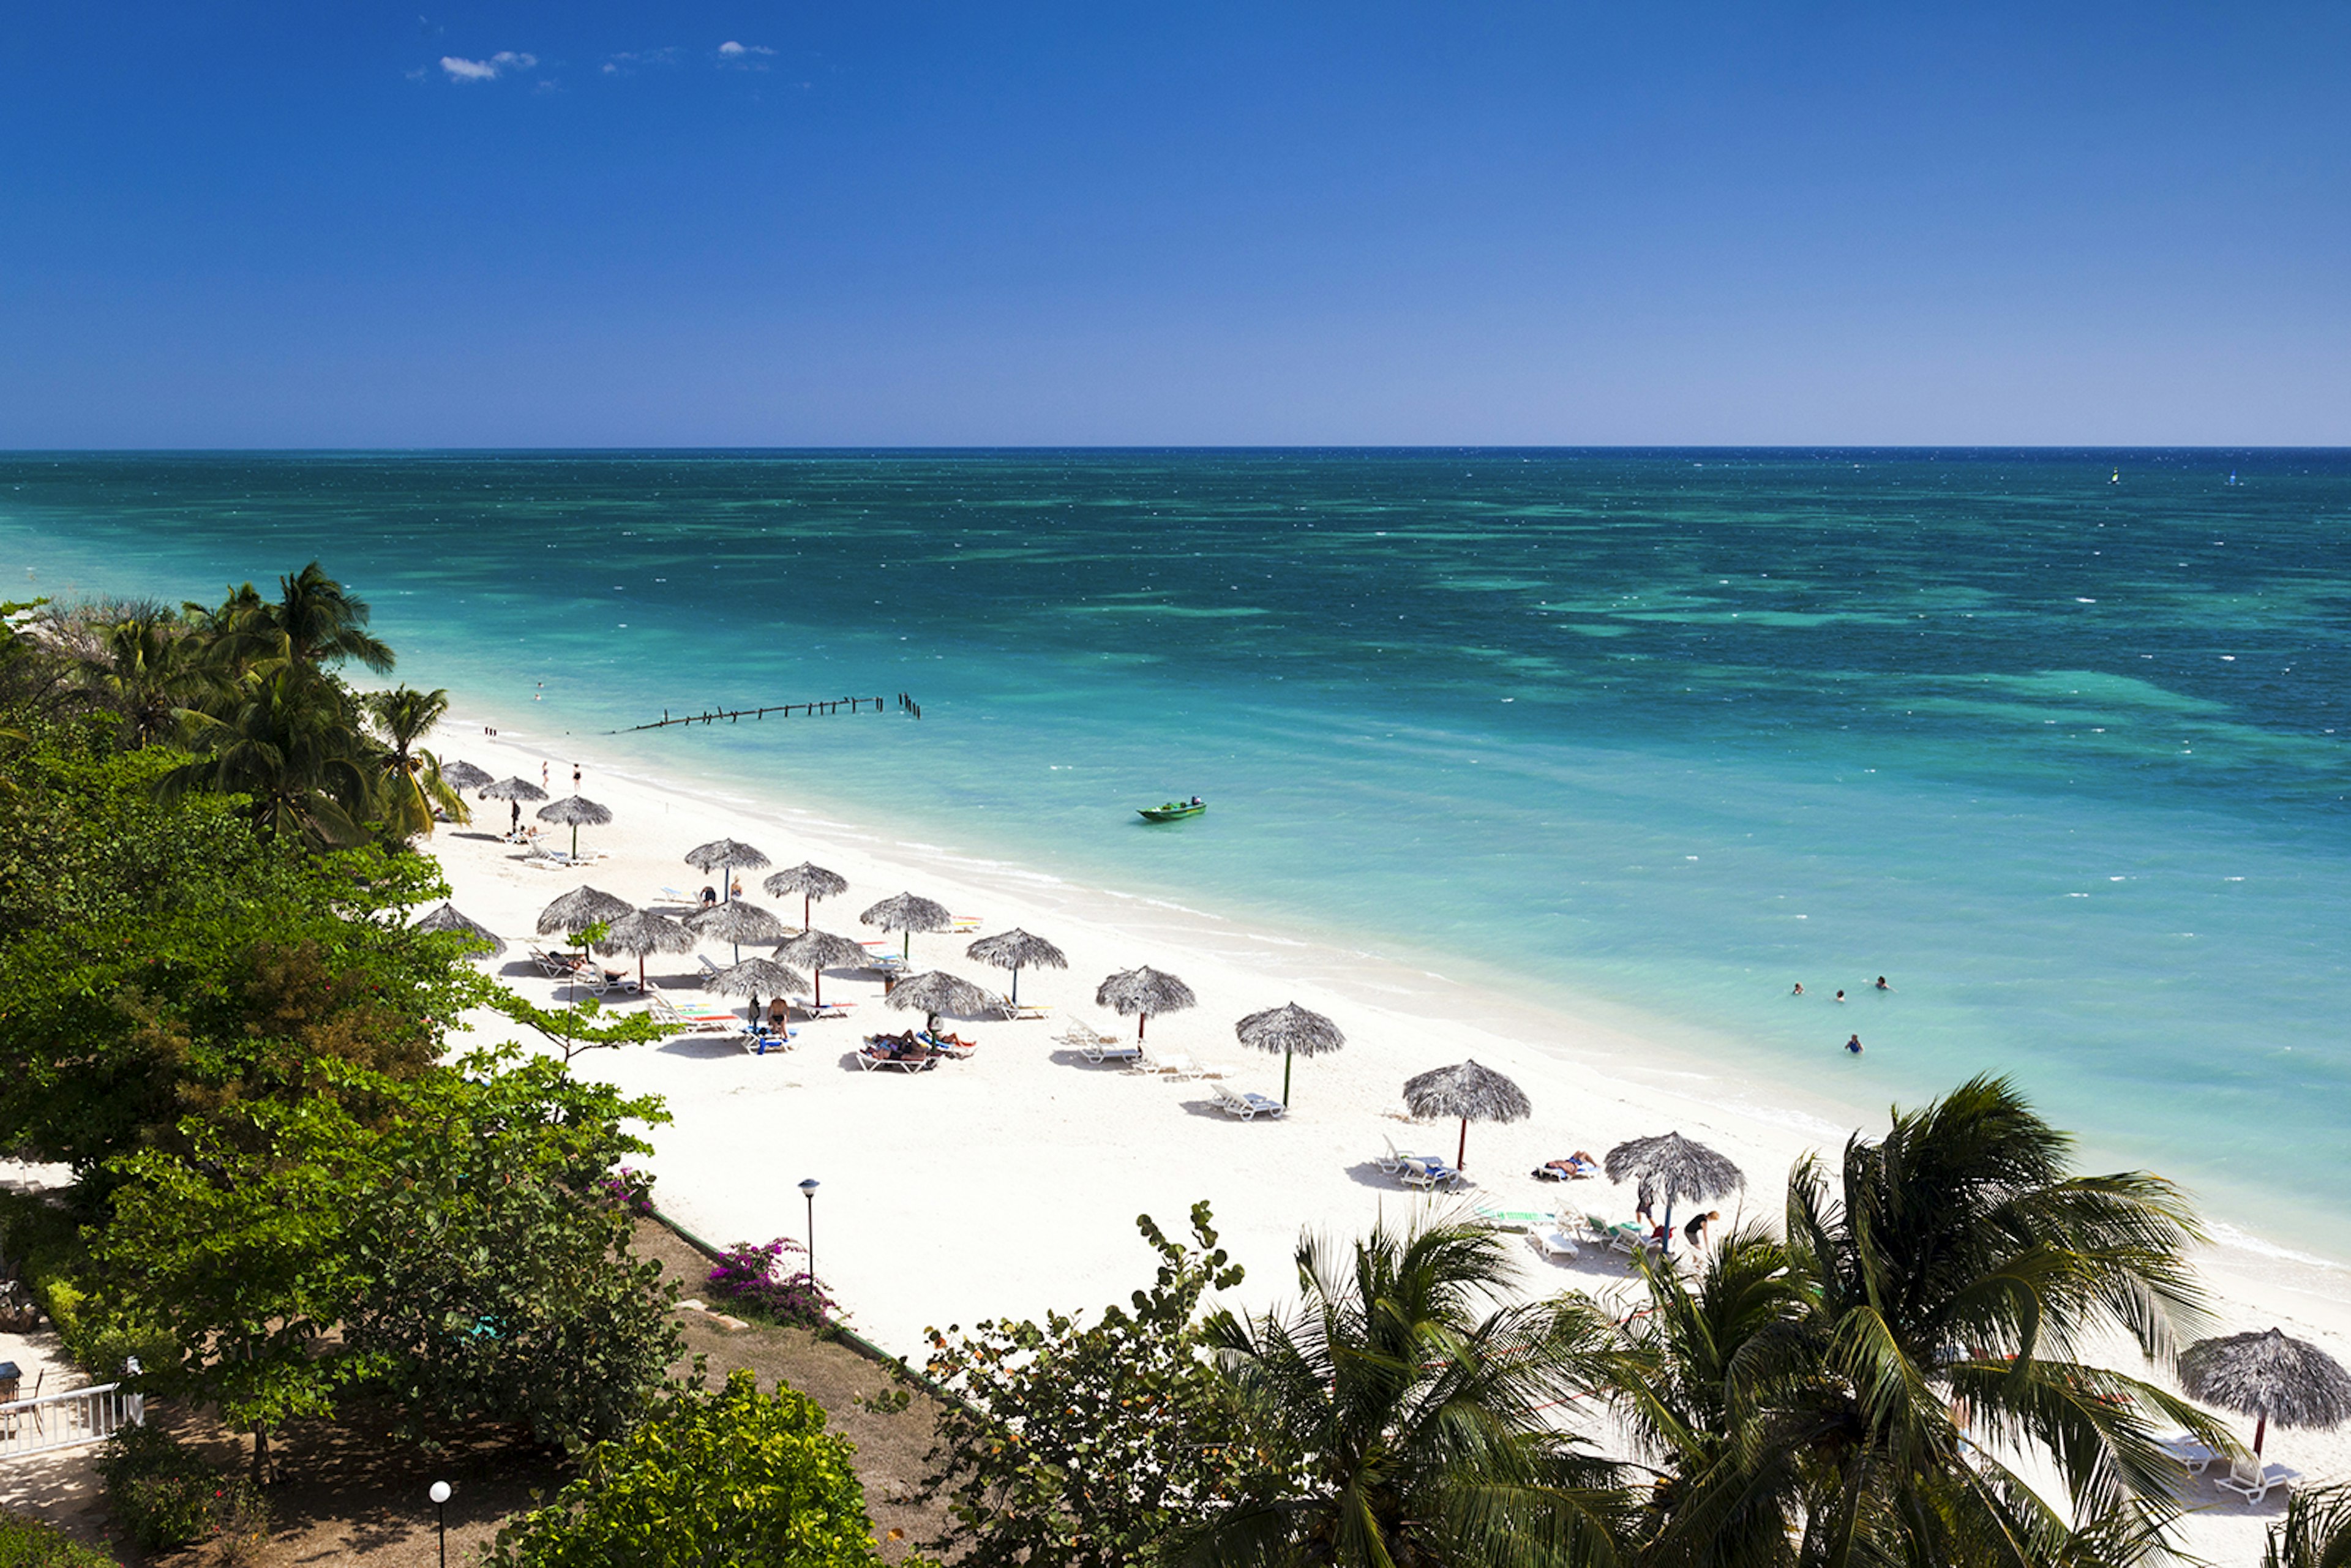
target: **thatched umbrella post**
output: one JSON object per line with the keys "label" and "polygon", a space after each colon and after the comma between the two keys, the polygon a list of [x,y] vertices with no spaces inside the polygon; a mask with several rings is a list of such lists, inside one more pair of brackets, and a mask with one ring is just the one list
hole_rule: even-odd
{"label": "thatched umbrella post", "polygon": [[647,910],[637,910],[611,921],[602,946],[602,950],[632,953],[639,960],[639,988],[642,993],[645,987],[644,960],[651,952],[685,953],[695,946],[695,936],[676,919]]}
{"label": "thatched umbrella post", "polygon": [[813,1004],[821,1007],[821,978],[825,967],[858,967],[871,965],[871,957],[862,946],[846,937],[807,927],[799,934],[778,944],[775,951],[778,959],[808,968],[814,981]]}
{"label": "thatched umbrella post", "polygon": [[1671,1257],[1674,1207],[1678,1198],[1701,1202],[1744,1188],[1746,1177],[1732,1161],[1712,1149],[1674,1132],[1659,1136],[1630,1140],[1609,1150],[1603,1165],[1611,1182],[1636,1179],[1645,1196],[1661,1196],[1666,1203],[1664,1254]]}
{"label": "thatched umbrella post", "polygon": [[2275,1329],[2203,1340],[2189,1346],[2179,1356],[2178,1366],[2183,1388],[2190,1396],[2258,1417],[2252,1451],[2258,1465],[2270,1420],[2287,1427],[2330,1428],[2351,1421],[2351,1374],[2324,1350]]}
{"label": "thatched umbrella post", "polygon": [[771,863],[764,854],[754,847],[730,838],[724,838],[690,849],[682,859],[707,874],[716,870],[720,871],[726,899],[732,900],[732,870],[738,866],[747,870],[764,868]]}
{"label": "thatched umbrella post", "polygon": [[774,873],[764,880],[762,886],[772,896],[785,896],[795,891],[803,895],[803,930],[811,924],[811,901],[831,897],[846,890],[848,883],[839,873],[804,861],[799,865]]}
{"label": "thatched umbrella post", "polygon": [[445,902],[415,923],[414,929],[424,932],[462,934],[486,946],[487,950],[482,956],[495,958],[504,954],[507,946],[486,926],[455,910],[452,904]]}
{"label": "thatched umbrella post", "polygon": [[1010,1000],[1017,1007],[1019,974],[1023,967],[1029,966],[1067,968],[1067,956],[1053,944],[1017,927],[1009,931],[974,941],[967,949],[967,956],[997,967],[1008,969],[1012,975]]}
{"label": "thatched umbrella post", "polygon": [[549,798],[545,789],[517,775],[481,788],[479,798],[505,800],[512,804],[512,816],[509,831],[510,834],[519,830],[521,805],[527,801],[542,801]]}
{"label": "thatched umbrella post", "polygon": [[892,988],[885,998],[885,1006],[895,1009],[922,1011],[926,1016],[925,1032],[935,1034],[937,1017],[946,1011],[971,1018],[989,1009],[990,1003],[987,993],[972,982],[944,970],[931,970],[909,977]]}
{"label": "thatched umbrella post", "polygon": [[1521,1090],[1510,1079],[1470,1060],[1454,1066],[1431,1070],[1407,1080],[1403,1089],[1406,1106],[1415,1116],[1454,1116],[1461,1119],[1456,1169],[1466,1169],[1466,1129],[1470,1119],[1508,1123],[1526,1119],[1531,1113],[1531,1103]]}
{"label": "thatched umbrella post", "polygon": [[760,906],[734,901],[688,914],[684,922],[686,927],[704,939],[728,941],[734,949],[731,962],[741,963],[740,946],[745,943],[776,943],[785,936],[785,928],[779,919]]}
{"label": "thatched umbrella post", "polygon": [[1181,978],[1144,967],[1112,975],[1104,979],[1097,989],[1096,1005],[1111,1008],[1121,1016],[1134,1015],[1138,1020],[1137,1041],[1143,1041],[1147,1016],[1192,1008],[1197,999]]}
{"label": "thatched umbrella post", "polygon": [[608,808],[576,794],[555,801],[536,813],[538,820],[569,826],[571,830],[570,855],[576,860],[578,850],[577,841],[579,826],[585,825],[600,826],[609,824],[612,819]]}
{"label": "thatched umbrella post", "polygon": [[763,995],[772,998],[802,988],[808,982],[795,971],[770,959],[757,956],[737,962],[706,981],[705,988],[722,995],[746,996],[749,1005],[749,1022],[756,1026],[758,1020],[758,998]]}
{"label": "thatched umbrella post", "polygon": [[949,929],[954,919],[944,905],[907,892],[882,901],[861,915],[861,922],[887,930],[904,934],[904,959],[911,962],[911,936],[914,931],[933,932]]}
{"label": "thatched umbrella post", "polygon": [[1292,1003],[1244,1017],[1235,1026],[1236,1035],[1243,1044],[1264,1051],[1280,1051],[1284,1057],[1283,1105],[1289,1105],[1292,1054],[1318,1055],[1339,1051],[1344,1044],[1344,1036],[1329,1018]]}

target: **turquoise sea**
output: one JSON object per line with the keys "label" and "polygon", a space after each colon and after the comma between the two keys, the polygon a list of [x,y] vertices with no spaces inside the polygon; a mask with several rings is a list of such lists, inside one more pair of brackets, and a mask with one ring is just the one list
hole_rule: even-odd
{"label": "turquoise sea", "polygon": [[[2231,1226],[2351,1259],[2351,454],[2283,451],[1411,451],[0,455],[0,556],[14,596],[99,593],[207,599],[317,559],[370,600],[406,676],[599,758],[762,790],[924,841],[1340,941],[1428,969],[1465,964],[1533,995],[1585,993],[1655,1016],[1752,1080],[1796,1083],[1870,1116],[1986,1069],[2012,1072],[2099,1157],[2151,1165],[2189,1181]],[[669,711],[904,692],[923,712],[612,735]],[[1213,810],[1171,831],[1139,826],[1133,807],[1199,791]]]}

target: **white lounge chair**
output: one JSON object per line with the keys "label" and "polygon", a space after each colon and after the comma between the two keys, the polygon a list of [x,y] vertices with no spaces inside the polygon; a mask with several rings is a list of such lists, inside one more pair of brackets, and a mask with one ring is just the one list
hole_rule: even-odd
{"label": "white lounge chair", "polygon": [[856,1004],[838,1002],[820,1004],[806,997],[795,996],[787,998],[788,1005],[807,1019],[846,1018]]}
{"label": "white lounge chair", "polygon": [[1439,1186],[1451,1186],[1463,1179],[1463,1172],[1446,1164],[1440,1159],[1429,1159],[1407,1162],[1397,1173],[1398,1177],[1405,1185],[1425,1190],[1433,1190]]}
{"label": "white lounge chair", "polygon": [[2158,1440],[2158,1445],[2187,1469],[2191,1475],[2202,1475],[2210,1465],[2227,1457],[2185,1433]]}
{"label": "white lounge chair", "polygon": [[1178,1051],[1156,1051],[1143,1047],[1131,1069],[1141,1073],[1162,1076],[1177,1080],[1196,1080],[1209,1075],[1188,1053]]}
{"label": "white lounge chair", "polygon": [[993,998],[998,1009],[1007,1020],[1031,1021],[1041,1020],[1047,1018],[1051,1009],[1049,1005],[1028,1002],[1016,1002],[1008,996],[999,995]]}
{"label": "white lounge chair", "polygon": [[1385,1174],[1395,1175],[1408,1163],[1418,1163],[1435,1157],[1400,1152],[1391,1138],[1383,1137],[1386,1155],[1376,1158],[1377,1166]]}
{"label": "white lounge chair", "polygon": [[1574,1260],[1581,1256],[1579,1245],[1564,1226],[1554,1223],[1528,1228],[1526,1238],[1530,1248],[1547,1260]]}
{"label": "white lounge chair", "polygon": [[1102,1033],[1080,1021],[1071,1020],[1055,1039],[1058,1042],[1082,1049],[1089,1046],[1107,1046],[1120,1043],[1120,1036]]}
{"label": "white lounge chair", "polygon": [[2259,1504],[2272,1489],[2291,1490],[2293,1483],[2302,1479],[2300,1473],[2282,1464],[2262,1464],[2258,1458],[2232,1458],[2228,1475],[2217,1478],[2215,1483],[2219,1488],[2244,1497],[2249,1504]]}
{"label": "white lounge chair", "polygon": [[1280,1119],[1286,1114],[1286,1106],[1280,1102],[1257,1092],[1239,1091],[1220,1080],[1211,1084],[1217,1106],[1227,1113],[1246,1121],[1263,1116],[1271,1119]]}
{"label": "white lounge chair", "polygon": [[648,998],[648,1009],[651,1016],[666,1027],[691,1032],[731,1032],[747,1030],[744,1019],[732,1011],[719,1012],[703,1010],[690,1011],[679,1008],[668,998],[656,992]]}
{"label": "white lounge chair", "polygon": [[716,965],[714,961],[705,955],[697,955],[697,958],[703,972],[706,975],[715,977],[723,972],[722,967]]}
{"label": "white lounge chair", "polygon": [[1107,1062],[1135,1062],[1144,1055],[1142,1047],[1131,1041],[1116,1041],[1103,1042],[1098,1040],[1091,1043],[1077,1044],[1076,1049],[1087,1061],[1098,1065]]}

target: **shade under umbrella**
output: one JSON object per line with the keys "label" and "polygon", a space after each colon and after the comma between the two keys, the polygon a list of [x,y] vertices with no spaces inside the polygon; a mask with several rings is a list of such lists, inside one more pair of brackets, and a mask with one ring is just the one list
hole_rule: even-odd
{"label": "shade under umbrella", "polygon": [[860,917],[862,923],[904,934],[904,957],[911,960],[911,935],[915,931],[933,932],[949,928],[954,919],[943,904],[907,892],[887,898],[866,910]]}
{"label": "shade under umbrella", "polygon": [[737,962],[705,981],[705,988],[722,995],[743,996],[749,999],[751,1022],[758,1023],[759,997],[782,997],[804,988],[808,981],[795,971],[768,958],[756,956]]}
{"label": "shade under umbrella", "polygon": [[1096,1005],[1109,1007],[1122,1016],[1138,1017],[1138,1041],[1143,1040],[1148,1016],[1191,1008],[1197,1002],[1193,991],[1179,977],[1145,967],[1108,976],[1097,988]]}
{"label": "shade under umbrella", "polygon": [[2190,1396],[2258,1417],[2253,1450],[2258,1461],[2270,1421],[2289,1427],[2332,1428],[2351,1420],[2351,1375],[2325,1350],[2274,1329],[2199,1341],[2182,1352],[2178,1364],[2182,1386]]}
{"label": "shade under umbrella", "polygon": [[480,798],[486,800],[504,800],[512,803],[512,826],[519,827],[521,803],[548,800],[547,790],[517,775],[487,785],[479,789]]}
{"label": "shade under umbrella", "polygon": [[504,954],[507,946],[486,926],[457,911],[452,904],[445,902],[416,922],[415,929],[426,932],[464,934],[487,946],[487,951],[480,956],[495,958]]}
{"label": "shade under umbrella", "polygon": [[762,907],[740,902],[730,902],[695,912],[685,917],[684,925],[703,940],[726,940],[737,948],[735,959],[740,961],[739,946],[746,943],[774,943],[784,937],[788,930],[778,917]]}
{"label": "shade under umbrella", "polygon": [[803,928],[810,925],[810,904],[812,901],[826,899],[845,891],[848,885],[846,879],[836,873],[806,861],[798,865],[774,873],[763,880],[762,886],[772,896],[786,896],[796,892],[804,896]]}
{"label": "shade under umbrella", "polygon": [[775,950],[777,957],[786,962],[809,968],[814,982],[813,1001],[821,1006],[821,977],[825,967],[863,967],[871,966],[872,957],[862,945],[844,936],[810,928],[779,944]]}
{"label": "shade under umbrella", "polygon": [[998,967],[1011,970],[1012,977],[1011,1000],[1017,1005],[1019,971],[1025,967],[1068,967],[1067,956],[1053,944],[1017,927],[1004,933],[977,939],[967,946],[967,956]]}
{"label": "shade under umbrella", "polygon": [[1454,1066],[1430,1070],[1407,1080],[1403,1089],[1405,1104],[1414,1116],[1447,1116],[1459,1118],[1461,1124],[1456,1167],[1466,1168],[1466,1128],[1469,1120],[1509,1123],[1526,1119],[1531,1113],[1531,1102],[1513,1081],[1470,1060]]}
{"label": "shade under umbrella", "polygon": [[1629,1140],[1609,1150],[1603,1166],[1610,1181],[1636,1180],[1645,1202],[1662,1197],[1665,1203],[1666,1251],[1671,1250],[1673,1210],[1677,1200],[1687,1198],[1696,1204],[1744,1188],[1744,1173],[1726,1156],[1676,1132],[1652,1137]]}
{"label": "shade under umbrella", "polygon": [[478,767],[462,759],[455,759],[439,764],[439,776],[454,789],[461,790],[486,786],[494,782],[494,776]]}
{"label": "shade under umbrella", "polygon": [[754,847],[730,838],[723,838],[695,847],[685,853],[683,860],[706,873],[723,869],[722,883],[726,888],[728,899],[732,897],[731,872],[736,866],[755,870],[770,864],[768,858]]}
{"label": "shade under umbrella", "polygon": [[575,794],[556,800],[535,813],[538,820],[569,826],[571,830],[571,854],[576,860],[578,830],[580,825],[599,826],[609,824],[612,819],[610,809]]}
{"label": "shade under umbrella", "polygon": [[614,922],[635,912],[632,905],[616,896],[584,884],[552,902],[539,915],[535,927],[539,935],[580,933],[597,922]]}
{"label": "shade under umbrella", "polygon": [[1344,1046],[1344,1036],[1331,1019],[1292,1003],[1249,1015],[1236,1022],[1236,1035],[1244,1045],[1270,1051],[1280,1051],[1285,1057],[1283,1103],[1289,1103],[1292,1053],[1311,1056],[1337,1051]]}
{"label": "shade under umbrella", "polygon": [[683,953],[692,950],[695,938],[681,922],[669,916],[641,908],[611,921],[606,939],[598,945],[601,951],[632,953],[639,960],[639,990],[644,988],[644,957],[653,953]]}
{"label": "shade under umbrella", "polygon": [[993,1010],[993,1003],[986,992],[970,981],[944,970],[932,970],[908,977],[891,988],[884,1003],[893,1009],[921,1011],[926,1015],[926,1030],[935,1030],[938,1015],[944,1011],[971,1018]]}

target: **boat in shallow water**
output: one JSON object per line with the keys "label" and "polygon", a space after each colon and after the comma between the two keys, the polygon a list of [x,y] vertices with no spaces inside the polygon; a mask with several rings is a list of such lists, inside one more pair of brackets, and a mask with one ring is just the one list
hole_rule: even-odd
{"label": "boat in shallow water", "polygon": [[1138,809],[1139,814],[1148,821],[1157,822],[1176,821],[1200,815],[1207,810],[1206,803],[1196,799],[1188,802],[1167,802],[1156,807]]}

